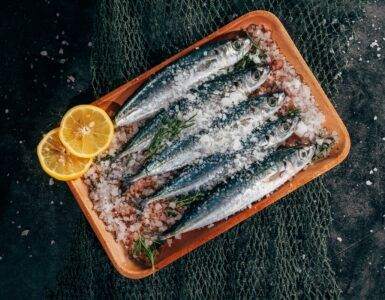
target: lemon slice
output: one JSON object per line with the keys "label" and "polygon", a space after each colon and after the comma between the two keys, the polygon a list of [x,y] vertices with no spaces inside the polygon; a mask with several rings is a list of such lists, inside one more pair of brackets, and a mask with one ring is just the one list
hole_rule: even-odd
{"label": "lemon slice", "polygon": [[60,124],[59,137],[64,146],[73,154],[80,157],[89,158],[97,155],[107,149],[113,137],[114,129],[113,123],[108,115],[104,110],[92,105],[80,105],[72,108],[65,114]]}
{"label": "lemon slice", "polygon": [[66,181],[75,179],[81,177],[89,168],[92,162],[92,158],[83,158],[77,157],[68,152],[68,151],[61,142],[59,138],[59,128],[56,128],[47,133],[40,142],[37,148],[37,152],[40,163],[44,171],[56,179]]}

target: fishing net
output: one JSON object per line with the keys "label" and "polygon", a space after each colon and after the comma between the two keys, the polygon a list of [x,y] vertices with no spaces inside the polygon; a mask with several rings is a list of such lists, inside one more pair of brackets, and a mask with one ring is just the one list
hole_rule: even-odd
{"label": "fishing net", "polygon": [[[136,282],[120,276],[112,267],[87,223],[83,218],[76,230],[72,247],[63,270],[59,275],[56,286],[46,292],[51,296],[90,298],[111,297],[176,299],[181,298],[210,298],[235,297],[250,298],[337,297],[340,293],[327,253],[327,240],[330,222],[330,196],[321,179],[317,179],[274,205],[150,277]],[[103,94],[130,79],[246,12],[258,9],[270,10],[281,19],[310,66],[331,98],[338,96],[336,81],[346,62],[345,50],[353,23],[358,17],[360,1],[266,0],[192,0],[170,1],[148,0],[99,0],[97,4],[91,67],[96,95]]]}

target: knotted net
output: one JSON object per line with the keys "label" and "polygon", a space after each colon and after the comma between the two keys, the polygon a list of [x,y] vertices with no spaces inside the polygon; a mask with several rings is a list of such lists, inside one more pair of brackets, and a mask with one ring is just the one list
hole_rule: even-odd
{"label": "knotted net", "polygon": [[[321,179],[317,179],[274,205],[162,270],[155,275],[140,281],[133,281],[122,277],[112,267],[87,223],[83,220],[75,232],[73,244],[64,268],[58,277],[56,286],[47,292],[51,296],[88,298],[111,297],[136,299],[151,298],[168,299],[191,298],[247,298],[338,297],[340,293],[327,253],[327,240],[330,222],[330,196]],[[149,0],[98,0],[96,12],[91,67],[96,95],[100,95],[116,87],[241,15],[252,10],[261,9],[270,11],[277,15],[284,24],[304,57],[328,94],[332,99],[338,95],[336,80],[347,62],[344,54],[354,21],[358,18],[360,1],[337,0],[329,1],[299,0],[292,1],[268,0],[191,0],[171,1]]]}

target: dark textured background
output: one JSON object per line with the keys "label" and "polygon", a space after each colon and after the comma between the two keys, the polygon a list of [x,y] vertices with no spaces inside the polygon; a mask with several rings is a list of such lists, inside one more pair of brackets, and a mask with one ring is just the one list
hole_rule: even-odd
{"label": "dark textured background", "polygon": [[[64,257],[69,250],[72,235],[79,218],[83,218],[66,185],[55,181],[53,185],[40,169],[35,154],[35,148],[43,132],[48,131],[68,108],[76,104],[92,100],[89,69],[90,37],[94,7],[91,1],[12,1],[0,9],[0,55],[1,77],[0,94],[1,136],[0,229],[0,298],[11,297],[43,296],[45,290],[55,283],[58,272],[62,267]],[[365,18],[355,24],[356,38],[352,40],[346,56],[350,59],[348,69],[342,72],[340,81],[341,91],[338,97],[333,100],[339,113],[346,122],[352,139],[352,152],[345,163],[325,176],[328,188],[332,194],[333,225],[330,240],[330,255],[344,296],[380,297],[385,291],[382,283],[385,279],[385,223],[385,187],[384,183],[385,135],[384,64],[385,50],[385,4],[381,2],[365,5]],[[374,40],[378,41],[380,49],[369,47]],[[364,183],[368,180],[374,183],[370,187]],[[47,51],[48,56],[42,56],[40,51]],[[28,235],[20,235],[24,230],[29,230]],[[370,174],[372,168],[378,168],[377,172]],[[67,80],[72,75],[75,81]]]}

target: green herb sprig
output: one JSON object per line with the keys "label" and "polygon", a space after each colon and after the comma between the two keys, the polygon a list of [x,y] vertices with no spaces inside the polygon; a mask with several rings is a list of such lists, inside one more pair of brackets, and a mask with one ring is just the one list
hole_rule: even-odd
{"label": "green herb sprig", "polygon": [[155,257],[156,251],[155,251],[158,247],[159,246],[159,242],[155,241],[149,246],[147,245],[145,240],[143,236],[140,235],[138,239],[134,242],[133,249],[133,255],[139,257],[143,255],[148,258],[150,262],[152,267],[154,267],[155,261]]}
{"label": "green herb sprig", "polygon": [[192,126],[194,124],[193,119],[195,115],[187,120],[181,120],[175,117],[167,120],[164,120],[163,124],[157,132],[151,142],[149,147],[147,151],[149,157],[153,156],[161,150],[167,140],[172,140],[179,135],[182,130]]}

